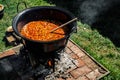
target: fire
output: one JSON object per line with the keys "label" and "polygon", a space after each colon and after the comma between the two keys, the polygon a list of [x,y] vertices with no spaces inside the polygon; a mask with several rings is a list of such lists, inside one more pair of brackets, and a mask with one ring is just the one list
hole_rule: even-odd
{"label": "fire", "polygon": [[52,64],[52,60],[48,60],[48,64],[51,68]]}

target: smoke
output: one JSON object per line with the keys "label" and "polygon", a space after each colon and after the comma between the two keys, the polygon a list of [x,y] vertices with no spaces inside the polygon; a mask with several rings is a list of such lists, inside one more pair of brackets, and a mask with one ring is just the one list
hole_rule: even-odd
{"label": "smoke", "polygon": [[80,16],[80,17],[82,21],[82,22],[86,23],[90,25],[96,22],[98,18],[99,15],[104,13],[104,11],[106,11],[110,6],[111,2],[110,1],[102,0],[87,0],[83,2],[81,6],[79,6],[80,11],[79,9],[78,12],[78,16]]}
{"label": "smoke", "polygon": [[105,37],[109,38],[115,45],[120,47],[120,35],[119,37],[120,33],[120,0],[58,0],[60,1],[56,0],[48,0],[50,1],[55,4],[55,5],[66,9],[72,12],[75,16],[79,18],[79,20],[83,23],[85,23],[91,26],[92,29],[97,29],[99,33]]}
{"label": "smoke", "polygon": [[99,15],[101,15],[105,13],[111,6],[117,4],[119,1],[120,3],[120,0],[58,0],[60,1],[56,0],[49,0],[49,2],[51,2],[55,4],[56,4],[56,6],[62,7],[70,11],[74,14],[76,15],[74,16],[76,16],[84,23],[86,23],[90,25],[94,24],[98,19]]}
{"label": "smoke", "polygon": [[99,18],[100,15],[104,15],[106,12],[107,11],[113,6],[119,3],[120,1],[120,0],[86,0],[80,5],[79,6],[78,14],[77,17],[78,15],[81,19],[81,21],[90,25],[94,24]]}

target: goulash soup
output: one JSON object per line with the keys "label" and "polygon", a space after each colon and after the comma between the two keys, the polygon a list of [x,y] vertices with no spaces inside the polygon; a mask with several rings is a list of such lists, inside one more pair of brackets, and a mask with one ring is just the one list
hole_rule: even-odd
{"label": "goulash soup", "polygon": [[49,32],[55,28],[59,27],[61,23],[57,23],[56,25],[55,21],[53,24],[53,22],[45,21],[33,21],[28,23],[21,29],[20,33],[24,36],[30,39],[35,40],[44,41],[48,41],[57,40],[62,38],[65,37],[65,28],[60,28],[53,32]]}

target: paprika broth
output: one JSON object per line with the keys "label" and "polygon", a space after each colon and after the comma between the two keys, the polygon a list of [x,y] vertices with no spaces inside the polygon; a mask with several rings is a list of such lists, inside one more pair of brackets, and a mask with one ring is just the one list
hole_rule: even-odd
{"label": "paprika broth", "polygon": [[57,40],[65,37],[65,31],[66,33],[64,26],[63,28],[59,28],[59,29],[51,33],[51,29],[52,30],[55,28],[60,27],[58,26],[62,23],[58,23],[47,21],[33,21],[28,23],[21,29],[20,33],[27,38],[33,40],[44,41],[48,41]]}

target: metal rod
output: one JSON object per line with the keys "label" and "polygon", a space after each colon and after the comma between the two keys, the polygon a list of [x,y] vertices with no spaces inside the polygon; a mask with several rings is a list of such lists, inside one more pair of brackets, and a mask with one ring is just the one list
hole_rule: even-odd
{"label": "metal rod", "polygon": [[58,29],[71,23],[77,20],[77,18],[75,18],[63,24],[58,27],[53,29],[53,30],[50,31],[53,32]]}

